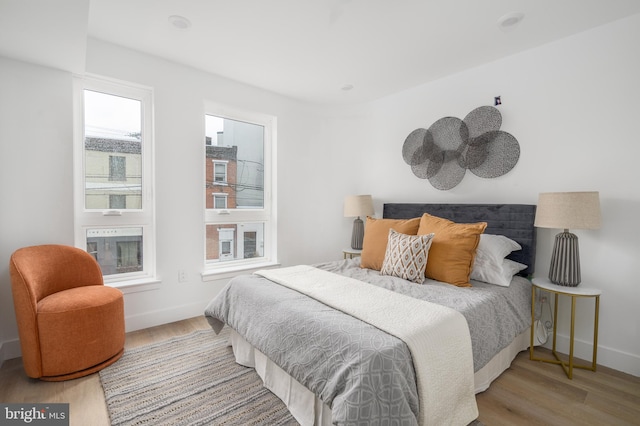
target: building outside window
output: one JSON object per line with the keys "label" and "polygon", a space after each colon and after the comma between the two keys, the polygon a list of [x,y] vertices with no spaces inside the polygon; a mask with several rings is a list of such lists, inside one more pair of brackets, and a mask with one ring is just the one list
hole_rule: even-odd
{"label": "building outside window", "polygon": [[206,183],[205,238],[206,243],[205,270],[214,273],[229,266],[235,267],[276,261],[276,236],[273,215],[275,211],[275,201],[272,196],[272,152],[275,130],[275,117],[237,111],[233,111],[207,103],[205,138]]}
{"label": "building outside window", "polygon": [[153,149],[152,130],[152,93],[151,89],[108,80],[87,77],[75,79],[75,112],[76,125],[74,175],[76,245],[86,249],[99,263],[106,283],[116,285],[129,282],[155,279],[155,235],[152,160]]}
{"label": "building outside window", "polygon": [[110,276],[143,271],[143,252],[142,247],[143,237],[141,228],[107,228],[105,229],[90,229],[87,233],[87,251],[94,256],[100,265],[103,275]]}
{"label": "building outside window", "polygon": [[[235,190],[237,163],[237,147],[233,147],[210,145],[206,145],[206,180],[205,184],[206,190],[206,209],[236,209],[236,194]],[[224,202],[224,207],[219,206]]]}
{"label": "building outside window", "polygon": [[[142,209],[142,143],[138,136],[130,136],[126,134],[117,135],[112,132],[107,132],[98,128],[91,127],[85,129],[84,152],[84,179],[85,209]],[[105,100],[104,96],[112,96],[102,94],[96,101]],[[93,108],[90,102],[87,107]],[[118,151],[118,155],[113,154]]]}

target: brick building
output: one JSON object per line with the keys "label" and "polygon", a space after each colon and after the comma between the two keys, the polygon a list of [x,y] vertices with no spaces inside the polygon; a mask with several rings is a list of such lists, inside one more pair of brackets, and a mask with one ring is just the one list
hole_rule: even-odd
{"label": "brick building", "polygon": [[[207,137],[206,152],[206,209],[235,209],[237,205],[237,145],[232,147],[211,145],[211,141]],[[222,261],[234,259],[237,252],[237,224],[219,224],[217,225],[206,225],[206,254],[207,260],[217,259]]]}

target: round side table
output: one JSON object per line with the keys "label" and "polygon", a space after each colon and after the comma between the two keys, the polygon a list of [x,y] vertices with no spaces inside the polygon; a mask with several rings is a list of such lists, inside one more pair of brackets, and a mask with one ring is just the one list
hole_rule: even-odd
{"label": "round side table", "polygon": [[[596,371],[597,346],[598,332],[599,306],[601,290],[579,286],[575,287],[562,286],[551,283],[547,278],[533,278],[532,283],[532,321],[530,343],[530,360],[546,362],[561,365],[568,378],[572,380],[573,369],[578,368]],[[576,299],[580,297],[590,297],[595,299],[594,335],[593,340],[593,352],[591,365],[578,365],[574,363],[574,337],[575,321]],[[535,296],[536,288],[554,294],[553,339],[552,353],[556,359],[535,358],[534,354],[534,329],[533,325],[535,321]],[[557,316],[558,312],[558,299],[560,295],[571,297],[570,347],[568,363],[562,360],[558,355],[556,351]]]}

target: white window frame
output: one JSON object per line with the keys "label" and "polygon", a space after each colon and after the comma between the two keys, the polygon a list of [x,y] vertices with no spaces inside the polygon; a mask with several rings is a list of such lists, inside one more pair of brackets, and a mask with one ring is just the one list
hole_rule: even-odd
{"label": "white window frame", "polygon": [[[262,209],[207,209],[205,204],[204,210],[203,243],[205,252],[204,261],[203,280],[212,280],[234,275],[237,272],[277,265],[277,211],[276,182],[276,150],[277,118],[271,115],[235,109],[209,101],[205,101],[204,110],[204,115],[211,115],[233,120],[264,126],[264,205]],[[247,224],[256,222],[264,223],[264,241],[263,256],[259,258],[239,259],[223,262],[206,260],[206,225],[212,225]],[[205,138],[203,134],[203,156],[206,156]],[[203,173],[203,182],[205,181],[206,169]],[[204,135],[204,124],[202,130]]]}
{"label": "white window frame", "polygon": [[[156,247],[154,180],[153,89],[152,88],[93,75],[74,76],[73,88],[74,94],[74,216],[75,246],[87,250],[87,229],[106,228],[142,228],[143,238],[143,271],[109,275],[104,277],[105,284],[115,287],[140,286],[158,283],[156,276]],[[85,209],[85,176],[84,89],[139,100],[142,106],[142,209]]]}

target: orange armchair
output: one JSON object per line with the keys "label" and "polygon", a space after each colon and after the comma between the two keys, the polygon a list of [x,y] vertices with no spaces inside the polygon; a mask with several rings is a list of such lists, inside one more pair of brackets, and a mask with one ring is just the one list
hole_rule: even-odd
{"label": "orange armchair", "polygon": [[14,304],[25,372],[30,377],[50,381],[59,381],[77,378],[96,372],[118,360],[123,354],[125,329],[124,324],[124,304],[122,292],[114,288],[105,286],[99,265],[91,255],[81,249],[60,245],[43,245],[18,249],[10,258],[10,272]]}

